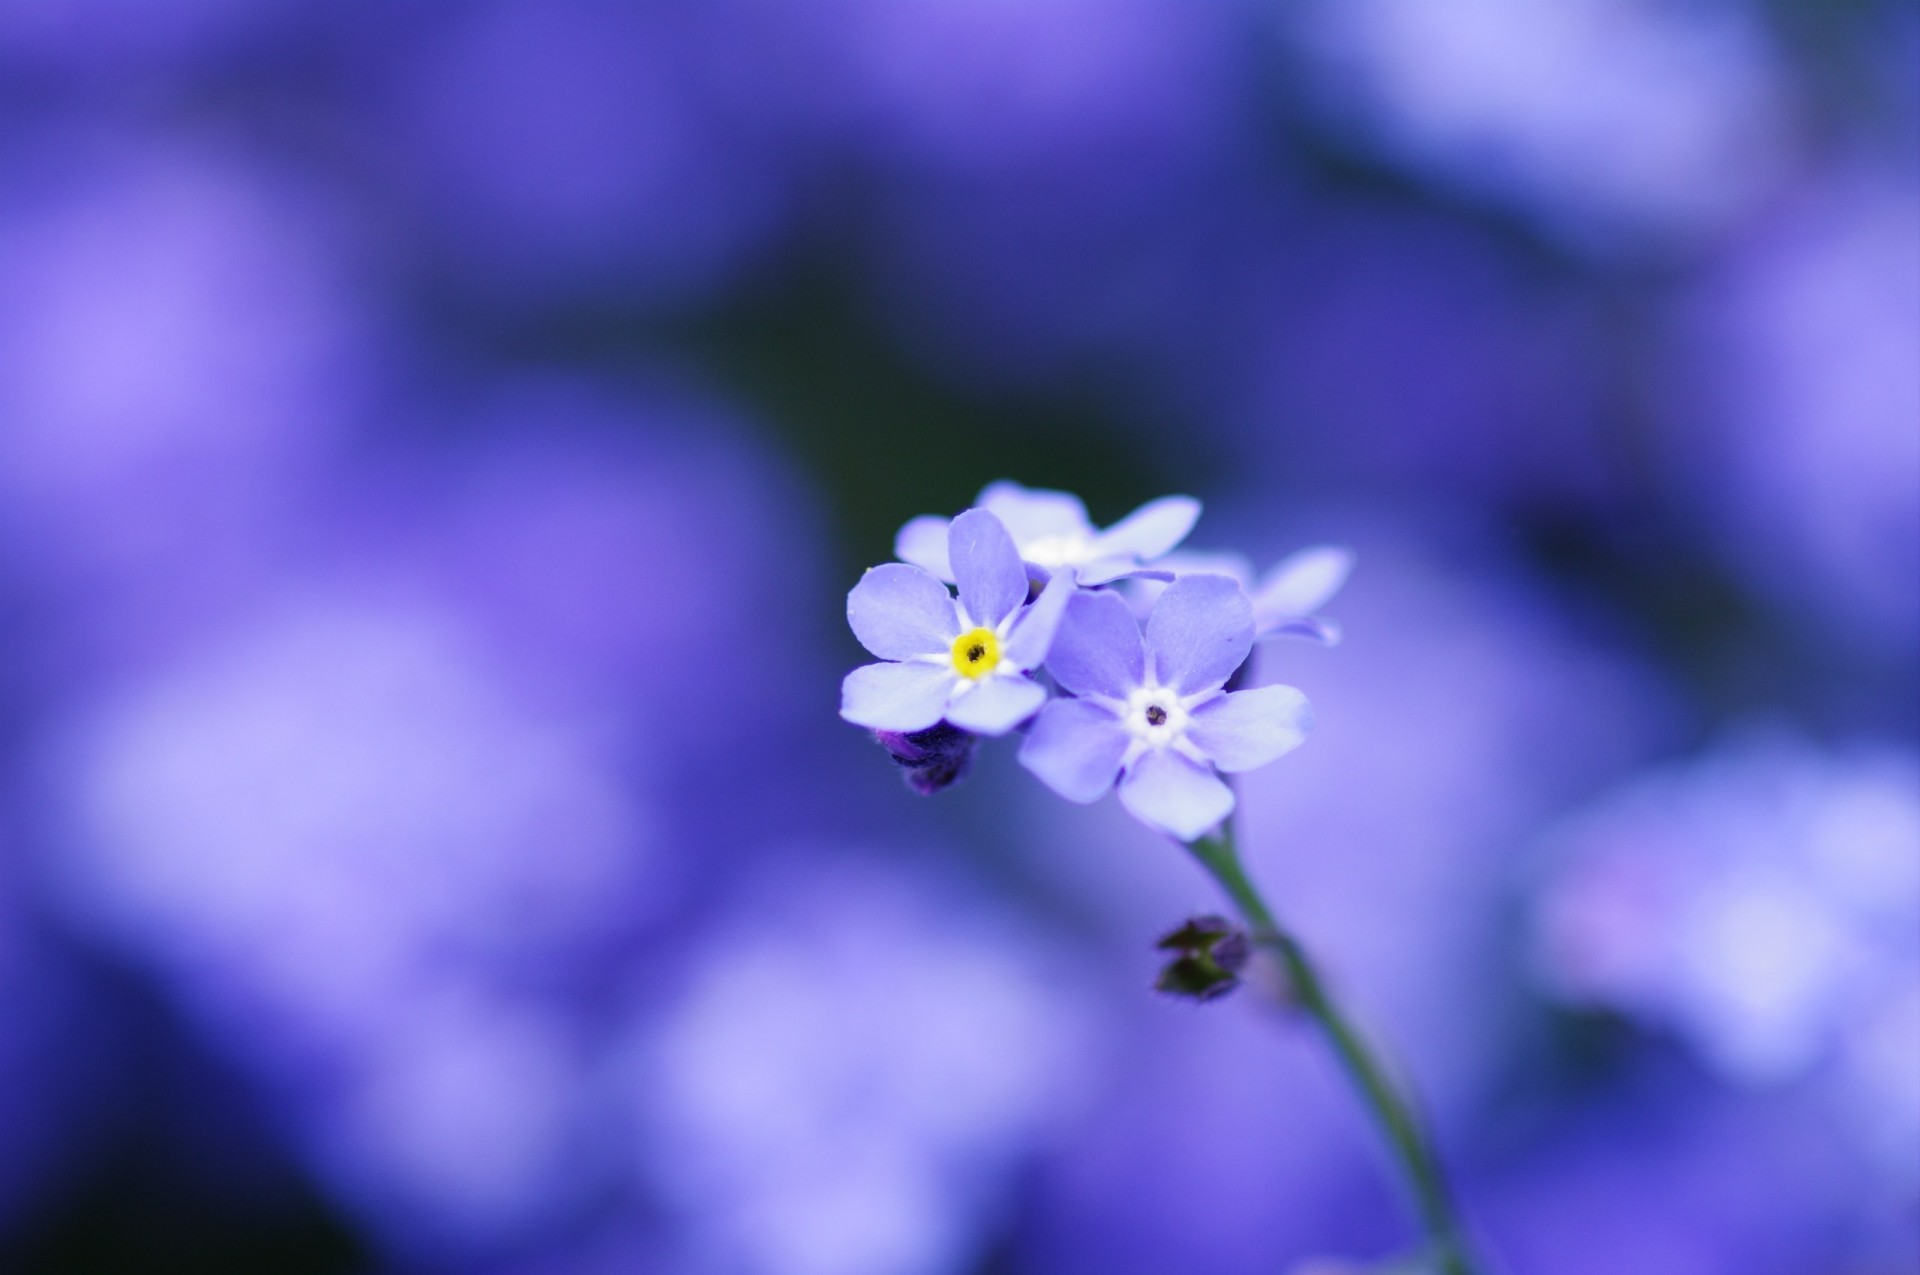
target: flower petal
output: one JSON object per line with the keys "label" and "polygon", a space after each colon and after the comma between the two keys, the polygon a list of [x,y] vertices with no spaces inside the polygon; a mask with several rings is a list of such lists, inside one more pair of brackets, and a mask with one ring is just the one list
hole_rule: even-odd
{"label": "flower petal", "polygon": [[1224,694],[1194,709],[1187,731],[1188,737],[1223,772],[1234,773],[1264,766],[1301,744],[1312,724],[1312,712],[1305,695],[1295,688],[1280,684]]}
{"label": "flower petal", "polygon": [[1129,741],[1125,728],[1113,714],[1085,700],[1055,699],[1043,709],[1021,747],[1018,761],[1059,795],[1071,801],[1086,803],[1099,799],[1113,784]]}
{"label": "flower petal", "polygon": [[946,653],[959,630],[952,599],[947,587],[921,568],[903,563],[889,563],[868,570],[848,595],[847,614],[853,633],[872,654],[886,660],[906,660],[918,655]]}
{"label": "flower petal", "polygon": [[1271,638],[1286,637],[1302,638],[1330,648],[1339,645],[1343,637],[1343,627],[1336,621],[1322,617],[1292,617],[1269,626],[1261,625],[1257,631],[1257,640],[1263,642]]}
{"label": "flower petal", "polygon": [[1188,496],[1168,496],[1147,503],[1101,533],[1096,540],[1096,556],[1130,556],[1142,562],[1158,558],[1178,545],[1191,530],[1201,512],[1200,502]]}
{"label": "flower petal", "polygon": [[1228,576],[1201,573],[1181,576],[1164,590],[1147,621],[1144,637],[1152,671],[1159,682],[1185,695],[1220,686],[1233,674],[1250,652],[1255,632],[1251,604],[1239,584]]}
{"label": "flower petal", "polygon": [[1180,549],[1161,556],[1155,565],[1172,572],[1175,576],[1191,574],[1220,574],[1229,576],[1250,587],[1254,574],[1251,563],[1244,555],[1235,552]]}
{"label": "flower petal", "polygon": [[987,486],[980,494],[977,504],[998,516],[1018,545],[1049,537],[1092,537],[1094,531],[1081,498],[1067,492],[1027,488],[1009,481],[998,481]]}
{"label": "flower petal", "polygon": [[1046,661],[1046,667],[1066,690],[1081,695],[1101,695],[1123,699],[1143,683],[1146,665],[1140,629],[1124,599],[1118,593],[1075,591],[1068,601],[1066,613]]}
{"label": "flower petal", "polygon": [[897,534],[894,548],[897,559],[919,567],[949,584],[954,580],[948,552],[949,519],[923,514],[912,519]]}
{"label": "flower petal", "polygon": [[1071,572],[1058,572],[1050,579],[1038,598],[1017,618],[1002,648],[1002,659],[1023,671],[1029,671],[1040,666],[1046,658],[1064,618],[1066,608],[1075,592],[1074,579]]}
{"label": "flower petal", "polygon": [[1172,751],[1153,751],[1142,756],[1129,770],[1119,788],[1121,803],[1140,820],[1190,843],[1221,822],[1235,807],[1233,790],[1211,772]]}
{"label": "flower petal", "polygon": [[977,734],[993,736],[1003,735],[1034,715],[1047,701],[1047,692],[1040,684],[1025,677],[995,676],[984,679],[951,701],[945,713],[946,720],[953,725]]}
{"label": "flower petal", "polygon": [[1345,583],[1356,558],[1351,550],[1330,544],[1303,549],[1285,558],[1267,573],[1252,596],[1257,616],[1279,618],[1309,616],[1333,597]]}
{"label": "flower petal", "polygon": [[1028,597],[1028,576],[1015,543],[1000,519],[987,510],[977,508],[966,511],[954,519],[949,529],[949,554],[963,607],[975,623],[994,628]]}
{"label": "flower petal", "polygon": [[1081,566],[1075,572],[1076,578],[1083,587],[1092,588],[1126,578],[1136,578],[1167,582],[1175,578],[1174,572],[1158,568],[1143,567],[1132,557],[1099,558]]}
{"label": "flower petal", "polygon": [[841,716],[849,722],[875,730],[914,731],[934,726],[943,716],[957,676],[950,667],[917,663],[881,663],[856,667],[843,681]]}

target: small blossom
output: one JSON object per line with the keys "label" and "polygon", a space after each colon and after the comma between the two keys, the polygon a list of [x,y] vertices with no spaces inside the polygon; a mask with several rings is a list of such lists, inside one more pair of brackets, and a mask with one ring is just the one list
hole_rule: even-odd
{"label": "small blossom", "polygon": [[1300,744],[1310,724],[1310,709],[1299,690],[1281,685],[1227,693],[1222,687],[1248,656],[1254,640],[1252,604],[1237,582],[1226,576],[1199,574],[1182,577],[1166,588],[1141,631],[1124,599],[1110,591],[1083,591],[1073,594],[1046,668],[1076,698],[1055,700],[1043,709],[1021,751],[1020,762],[1063,797],[1076,802],[1094,802],[1118,781],[1121,803],[1142,822],[1190,842],[1231,814],[1235,795],[1214,771],[1239,772],[1265,765]]}
{"label": "small blossom", "polygon": [[[1170,551],[1185,538],[1200,514],[1200,502],[1185,496],[1169,496],[1148,502],[1106,530],[1095,529],[1080,498],[1065,492],[1026,488],[1006,480],[988,485],[981,493],[977,505],[998,517],[1010,533],[1022,559],[1040,580],[1063,571],[1083,586],[1094,587],[1138,572]],[[948,549],[947,520],[929,515],[911,519],[896,536],[896,556],[947,581],[956,581]]]}
{"label": "small blossom", "polygon": [[975,508],[954,519],[948,530],[948,555],[959,581],[957,602],[941,581],[919,567],[893,562],[869,570],[848,596],[848,622],[863,645],[884,662],[856,668],[843,682],[842,718],[875,731],[907,733],[925,731],[943,720],[977,735],[1003,735],[1031,717],[1047,699],[1046,689],[1027,675],[1045,660],[1073,586],[1065,573],[1028,606],[1029,580],[1011,536],[993,513]]}
{"label": "small blossom", "polygon": [[1339,644],[1343,632],[1336,621],[1314,614],[1342,588],[1355,561],[1351,549],[1321,544],[1294,552],[1270,569],[1251,592],[1257,640],[1286,635],[1302,637],[1330,647]]}

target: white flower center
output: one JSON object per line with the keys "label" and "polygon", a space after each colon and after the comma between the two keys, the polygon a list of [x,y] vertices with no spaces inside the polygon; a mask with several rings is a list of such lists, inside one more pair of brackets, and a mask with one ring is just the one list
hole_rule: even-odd
{"label": "white flower center", "polygon": [[1021,546],[1021,554],[1024,560],[1050,570],[1068,566],[1082,565],[1091,559],[1093,550],[1093,537],[1083,532],[1071,532],[1035,538]]}
{"label": "white flower center", "polygon": [[1131,737],[1148,747],[1162,749],[1172,746],[1183,738],[1190,716],[1177,694],[1169,688],[1148,686],[1136,689],[1129,697],[1123,719]]}

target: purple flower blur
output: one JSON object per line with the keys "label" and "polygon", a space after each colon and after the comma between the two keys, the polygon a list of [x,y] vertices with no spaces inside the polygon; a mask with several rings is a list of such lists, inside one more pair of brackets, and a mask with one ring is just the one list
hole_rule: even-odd
{"label": "purple flower blur", "polygon": [[1249,655],[1254,639],[1253,605],[1231,577],[1197,574],[1175,580],[1156,603],[1143,634],[1124,599],[1111,592],[1076,593],[1046,666],[1062,687],[1078,696],[1047,705],[1021,751],[1020,762],[1062,796],[1080,803],[1095,801],[1119,780],[1121,802],[1141,821],[1190,842],[1217,824],[1234,809],[1234,793],[1214,772],[1237,772],[1264,766],[1301,743],[1312,720],[1304,695],[1289,686],[1225,693],[1223,687]]}
{"label": "purple flower blur", "polygon": [[642,1176],[680,1225],[675,1272],[775,1275],[956,1275],[976,1267],[1016,1184],[1008,1170],[1078,1107],[1092,1027],[1072,974],[1030,922],[977,896],[965,883],[903,869],[909,855],[878,859],[810,846],[801,871],[756,872],[733,910],[687,951],[690,967],[662,1011],[639,1021],[629,1085]]}
{"label": "purple flower blur", "polygon": [[1046,700],[1046,689],[1027,675],[1045,660],[1074,586],[1069,572],[1054,578],[1031,605],[1025,605],[1030,583],[1014,542],[998,518],[986,510],[971,510],[954,519],[948,530],[948,555],[958,580],[958,604],[938,578],[915,566],[889,563],[869,570],[848,596],[848,620],[863,646],[886,662],[856,668],[844,681],[841,716],[876,731],[918,732],[945,720],[967,731],[1001,736],[1032,716]]}
{"label": "purple flower blur", "polygon": [[1830,1069],[1842,1106],[1868,1118],[1857,1121],[1864,1140],[1891,1153],[1874,1157],[1911,1191],[1920,1185],[1906,1157],[1920,1126],[1920,1038],[1910,1025],[1920,988],[1920,757],[1883,747],[1825,753],[1790,738],[1739,739],[1693,762],[1645,776],[1566,822],[1552,837],[1553,861],[1536,909],[1536,944],[1541,977],[1549,993],[1575,1004],[1604,1007],[1677,1035],[1714,1073],[1738,1088],[1777,1089]]}
{"label": "purple flower blur", "polygon": [[1434,7],[1416,0],[1291,5],[1281,20],[1305,57],[1302,78],[1325,121],[1442,185],[1528,212],[1548,230],[1581,247],[1607,251],[1699,235],[1727,222],[1763,194],[1783,164],[1784,75],[1764,26],[1745,5],[1671,7],[1639,0],[1585,0],[1542,6],[1519,0],[1477,0]]}
{"label": "purple flower blur", "polygon": [[[1109,528],[1095,529],[1080,498],[1067,492],[1023,488],[1013,482],[993,482],[980,493],[977,505],[997,516],[1011,535],[1021,558],[1043,579],[1063,569],[1083,586],[1097,586],[1134,573],[1170,551],[1184,539],[1201,513],[1200,503],[1187,496],[1167,496],[1145,504]],[[950,582],[955,579],[947,538],[948,521],[934,516],[920,516],[908,522],[897,536],[895,549],[898,557]]]}

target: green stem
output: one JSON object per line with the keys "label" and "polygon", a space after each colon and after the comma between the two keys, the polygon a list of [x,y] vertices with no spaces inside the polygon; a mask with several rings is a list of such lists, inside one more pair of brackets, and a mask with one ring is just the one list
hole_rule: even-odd
{"label": "green stem", "polygon": [[1335,1003],[1305,949],[1278,921],[1246,874],[1236,849],[1233,819],[1229,818],[1215,835],[1193,842],[1189,848],[1234,902],[1251,927],[1255,941],[1277,953],[1284,963],[1293,995],[1320,1027],[1386,1140],[1412,1195],[1442,1275],[1475,1275],[1476,1271],[1436,1156],[1409,1099],[1398,1091],[1378,1055]]}

